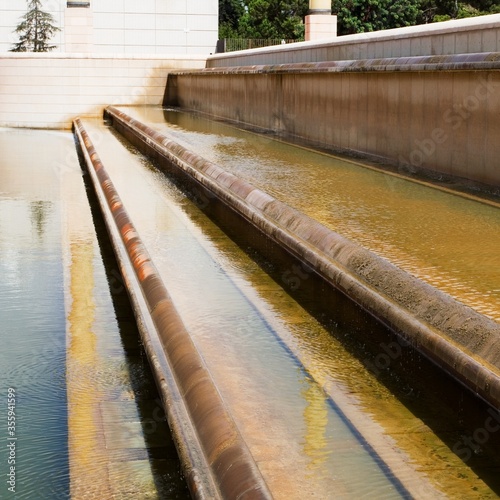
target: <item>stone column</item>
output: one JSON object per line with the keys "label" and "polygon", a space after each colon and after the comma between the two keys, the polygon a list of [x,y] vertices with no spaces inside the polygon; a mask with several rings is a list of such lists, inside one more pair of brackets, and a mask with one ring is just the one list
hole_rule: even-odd
{"label": "stone column", "polygon": [[91,5],[89,1],[66,1],[64,32],[65,30],[65,52],[80,53],[91,53],[93,50],[93,13]]}
{"label": "stone column", "polygon": [[335,37],[337,33],[337,16],[331,14],[331,0],[309,0],[309,13],[305,19],[305,40],[308,41],[318,40]]}

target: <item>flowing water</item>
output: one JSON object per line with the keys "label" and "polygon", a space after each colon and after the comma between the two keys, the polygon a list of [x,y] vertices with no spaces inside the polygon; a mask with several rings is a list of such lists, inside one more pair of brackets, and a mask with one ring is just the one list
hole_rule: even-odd
{"label": "flowing water", "polygon": [[[296,302],[170,182],[143,157],[100,123],[85,121],[87,129],[131,217],[163,277],[167,287],[259,467],[276,498],[438,498],[443,494],[455,498],[497,498],[498,484],[488,478],[499,477],[499,460],[474,450],[480,462],[463,460],[452,450],[465,430],[441,402],[408,391],[407,397],[399,398],[343,344],[351,332],[333,324],[327,329]],[[71,134],[60,132],[0,130],[0,254],[1,384],[4,409],[0,412],[2,440],[7,437],[7,390],[16,390],[16,498],[186,498],[164,419],[124,296],[124,289],[117,267],[97,238],[105,239],[95,214],[92,220]],[[168,128],[186,141],[191,137],[208,156],[217,137],[224,157],[227,147],[242,146],[247,138],[193,131],[171,123]],[[295,189],[285,168],[275,171],[269,166],[270,177],[282,175],[294,205]],[[9,449],[1,447],[0,472],[5,479],[8,469]],[[253,182],[260,176],[255,167],[247,164],[248,179]],[[7,497],[7,481],[0,484],[0,498]],[[266,187],[276,195],[279,187],[270,182]],[[253,152],[252,158],[266,150],[262,145]],[[365,324],[367,335],[373,325]]]}
{"label": "flowing water", "polygon": [[[41,134],[0,130],[1,167],[0,172],[0,331],[1,345],[0,356],[1,412],[0,431],[2,439],[0,458],[0,497],[33,498],[32,493],[38,491],[41,498],[49,498],[57,491],[62,499],[69,494],[69,473],[66,387],[53,374],[64,372],[66,337],[61,231],[61,204],[57,172],[51,168],[52,158],[70,143],[67,136],[53,134],[47,139]],[[7,389],[15,389],[15,414],[7,433]],[[45,150],[50,160],[46,162],[33,159],[32,150]],[[6,477],[14,466],[14,483],[7,484]],[[6,446],[13,442],[12,452]]]}
{"label": "flowing water", "polygon": [[[462,491],[474,489],[478,498],[495,496],[489,487],[465,464],[459,459],[433,430],[409,409],[408,401],[400,401],[357,359],[350,354],[338,339],[348,338],[351,332],[331,324],[329,330],[312,317],[216,226],[159,171],[118,136],[99,123],[86,120],[84,124],[131,218],[162,276],[171,296],[207,365],[259,467],[276,498],[331,498],[334,491],[336,498],[394,498],[412,496],[437,499],[443,490],[460,498]],[[459,439],[461,430],[457,422],[445,422],[447,416],[441,414],[439,425],[447,426],[447,441]],[[429,405],[434,418],[443,408],[426,399],[421,405]],[[372,326],[367,323],[364,328],[370,335]],[[498,462],[491,462],[492,469],[497,470]]]}
{"label": "flowing water", "polygon": [[[401,487],[390,471],[378,463],[338,413],[334,411],[325,394],[277,339],[275,331],[244,294],[235,280],[241,280],[239,272],[229,274],[224,257],[200,233],[200,228],[190,222],[176,206],[183,196],[161,175],[150,169],[145,160],[139,160],[102,126],[85,120],[85,125],[126,208],[163,278],[172,298],[195,342],[199,347],[224,399],[228,403],[245,440],[249,446],[274,494],[279,498],[307,498],[314,494],[325,499],[334,486],[346,497],[360,496],[374,490],[388,498],[400,498]],[[363,474],[363,482],[353,478],[351,471],[354,467]],[[251,265],[242,255],[236,265]]]}
{"label": "flowing water", "polygon": [[[28,131],[1,129],[0,134],[0,320],[0,379],[1,389],[0,434],[2,441],[0,456],[0,498],[52,499],[75,498],[156,498],[168,491],[172,498],[187,498],[187,492],[180,476],[179,465],[146,360],[141,352],[132,314],[118,304],[125,296],[116,266],[105,269],[92,218],[72,135],[68,132]],[[15,395],[14,402],[8,407],[7,394]],[[6,481],[13,468],[12,483]]]}
{"label": "flowing water", "polygon": [[316,219],[336,231],[495,320],[500,320],[500,201],[494,206],[378,171],[347,160],[301,148],[180,111],[149,107],[122,108],[127,113],[157,129],[164,131],[202,156]]}

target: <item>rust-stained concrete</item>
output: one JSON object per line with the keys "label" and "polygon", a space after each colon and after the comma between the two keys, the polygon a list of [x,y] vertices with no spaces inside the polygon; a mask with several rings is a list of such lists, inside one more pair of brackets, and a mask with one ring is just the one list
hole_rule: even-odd
{"label": "rust-stained concrete", "polygon": [[[67,133],[67,164],[58,164],[60,196],[62,204],[63,258],[67,320],[67,345],[65,370],[58,375],[66,388],[68,404],[68,441],[71,499],[107,498],[137,498],[152,499],[161,498],[178,477],[173,472],[165,482],[160,480],[166,469],[167,457],[176,456],[170,441],[166,423],[157,417],[154,430],[147,423],[157,406],[147,373],[138,374],[136,368],[138,362],[133,347],[140,344],[137,331],[127,325],[126,311],[114,309],[122,291],[117,283],[108,282],[97,238],[76,152],[71,135]],[[179,484],[177,491],[181,496],[184,491]],[[57,155],[51,158],[55,165]]]}

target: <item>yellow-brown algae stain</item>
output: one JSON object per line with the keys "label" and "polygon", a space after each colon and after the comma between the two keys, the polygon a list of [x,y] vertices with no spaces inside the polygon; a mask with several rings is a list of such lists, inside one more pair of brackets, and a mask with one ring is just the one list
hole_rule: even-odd
{"label": "yellow-brown algae stain", "polygon": [[111,498],[112,494],[109,483],[108,470],[108,460],[99,406],[100,392],[95,374],[98,360],[97,351],[97,339],[93,329],[96,305],[93,297],[94,281],[93,256],[93,243],[88,241],[71,243],[70,286],[72,302],[68,316],[69,342],[67,353],[67,385],[69,413],[69,449],[71,480],[71,495],[72,499],[85,498]]}
{"label": "yellow-brown algae stain", "polygon": [[304,387],[301,392],[303,397],[307,404],[303,412],[304,421],[306,425],[306,432],[304,438],[304,451],[311,461],[308,465],[309,469],[313,470],[319,467],[326,461],[328,449],[326,436],[328,423],[328,409],[325,395],[315,383],[305,378],[304,383]]}

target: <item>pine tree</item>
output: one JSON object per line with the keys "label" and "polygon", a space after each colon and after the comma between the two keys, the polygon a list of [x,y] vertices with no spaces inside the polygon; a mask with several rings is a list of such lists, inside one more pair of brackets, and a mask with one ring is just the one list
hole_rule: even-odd
{"label": "pine tree", "polygon": [[49,44],[49,39],[60,29],[54,25],[55,21],[54,17],[50,14],[42,10],[42,4],[41,0],[27,0],[27,12],[22,16],[21,21],[15,30],[15,33],[19,34],[19,42],[16,43],[11,50],[13,52],[47,52],[52,50],[57,46]]}

